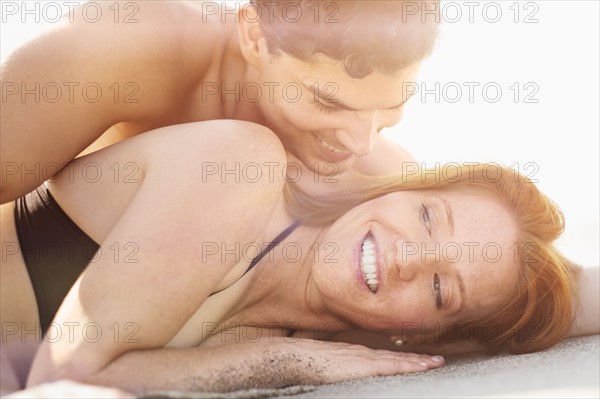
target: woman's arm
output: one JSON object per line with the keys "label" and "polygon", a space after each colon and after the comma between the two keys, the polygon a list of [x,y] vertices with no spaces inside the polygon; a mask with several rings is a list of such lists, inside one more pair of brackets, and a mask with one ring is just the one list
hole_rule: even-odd
{"label": "woman's arm", "polygon": [[575,312],[575,318],[569,336],[576,336],[600,334],[600,278],[599,267],[577,267],[576,279],[579,290],[579,305]]}
{"label": "woman's arm", "polygon": [[[140,187],[116,224],[102,243],[99,254],[73,286],[54,320],[65,333],[57,337],[50,334],[43,342],[33,363],[28,385],[63,379],[86,381],[124,353],[164,347],[195,312],[233,266],[240,262],[229,257],[227,263],[202,261],[202,243],[217,242],[227,248],[236,248],[236,243],[252,241],[259,237],[282,193],[283,177],[253,181],[212,178],[203,180],[201,164],[205,162],[233,165],[237,163],[272,161],[285,163],[283,147],[271,131],[259,125],[232,121],[213,121],[161,129],[133,139],[138,141],[136,157],[146,164]],[[136,262],[110,256],[110,245],[133,242],[137,245]],[[128,338],[122,333],[124,328],[131,328],[136,335]],[[69,326],[76,330],[76,334],[67,333]],[[112,147],[102,154],[112,154]],[[265,166],[264,175],[269,174]]]}
{"label": "woman's arm", "polygon": [[345,380],[376,376],[390,375],[422,371],[443,366],[443,359],[434,360],[431,356],[369,349],[360,345],[278,337],[269,337],[256,342],[245,342],[205,348],[172,349],[168,348],[128,352],[117,359],[88,381],[95,384],[118,387],[129,392],[140,393],[159,390],[200,391],[228,391],[253,388],[278,388],[293,385],[307,385],[333,383]]}

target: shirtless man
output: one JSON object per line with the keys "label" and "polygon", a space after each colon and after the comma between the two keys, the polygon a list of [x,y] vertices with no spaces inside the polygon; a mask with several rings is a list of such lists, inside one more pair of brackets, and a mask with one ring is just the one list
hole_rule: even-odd
{"label": "shirtless man", "polygon": [[377,135],[381,129],[397,124],[408,96],[407,83],[414,80],[421,61],[431,52],[437,33],[437,1],[279,1],[256,0],[249,3],[162,1],[94,2],[94,14],[79,7],[70,10],[59,27],[16,51],[2,67],[3,108],[1,125],[2,157],[1,203],[9,202],[32,190],[87,148],[90,152],[145,131],[164,126],[212,119],[233,119],[260,123],[276,133],[289,155],[289,163],[295,163],[294,176],[303,175],[302,185],[337,181],[341,184],[317,184],[316,192],[330,192],[351,183],[354,172],[371,175],[398,172],[411,157],[406,151]]}

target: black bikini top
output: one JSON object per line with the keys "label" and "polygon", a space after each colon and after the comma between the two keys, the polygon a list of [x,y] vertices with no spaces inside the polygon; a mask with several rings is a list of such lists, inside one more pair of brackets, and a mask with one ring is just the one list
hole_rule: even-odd
{"label": "black bikini top", "polygon": [[[301,223],[300,221],[296,221],[288,227],[278,235],[276,236],[274,240],[255,257],[250,264],[248,268],[241,277],[232,284],[234,284],[242,278],[246,274],[265,256],[278,245],[290,235]],[[230,287],[225,288],[220,290],[212,293],[208,296],[211,296],[225,290]]]}

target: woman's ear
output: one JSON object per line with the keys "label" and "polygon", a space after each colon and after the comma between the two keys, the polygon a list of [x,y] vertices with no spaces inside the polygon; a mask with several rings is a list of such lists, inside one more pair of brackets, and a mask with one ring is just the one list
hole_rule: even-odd
{"label": "woman's ear", "polygon": [[258,68],[260,66],[262,53],[267,50],[265,43],[259,43],[260,39],[265,39],[260,26],[260,18],[254,5],[247,7],[243,7],[239,10],[237,27],[238,29],[238,38],[241,51],[246,61],[250,64]]}

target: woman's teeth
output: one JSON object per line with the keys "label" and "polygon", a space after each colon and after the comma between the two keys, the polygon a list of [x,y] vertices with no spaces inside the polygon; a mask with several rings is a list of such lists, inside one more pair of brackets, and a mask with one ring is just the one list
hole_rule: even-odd
{"label": "woman's teeth", "polygon": [[319,139],[320,143],[326,148],[334,152],[339,153],[344,152],[346,151],[337,148],[333,146],[321,139]]}
{"label": "woman's teeth", "polygon": [[376,293],[378,289],[378,278],[376,264],[376,256],[375,247],[374,243],[370,237],[366,237],[362,245],[361,270],[362,270],[364,279],[372,292]]}

